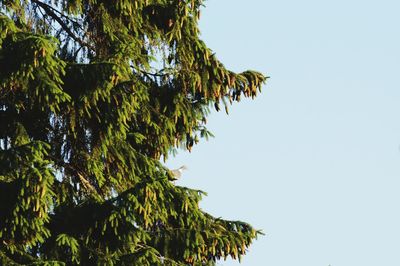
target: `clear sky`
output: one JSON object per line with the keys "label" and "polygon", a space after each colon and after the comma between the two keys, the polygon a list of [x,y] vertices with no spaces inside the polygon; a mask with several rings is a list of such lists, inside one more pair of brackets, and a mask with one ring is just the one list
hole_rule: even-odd
{"label": "clear sky", "polygon": [[[400,266],[400,260],[400,14],[400,0],[338,0],[334,1],[314,0],[246,0],[209,0],[203,9],[201,23],[202,38],[228,68],[238,72],[251,68],[272,76],[259,98],[232,105],[230,116],[214,112],[210,115],[208,126],[216,137],[207,142],[203,141],[189,153],[182,152],[168,163],[172,168],[185,164],[189,169],[177,184],[201,189],[209,193],[200,206],[213,215],[229,219],[243,220],[264,231],[266,235],[259,238],[250,248],[241,265],[248,266],[329,266]],[[221,261],[220,265],[231,266],[240,264],[230,261]]]}

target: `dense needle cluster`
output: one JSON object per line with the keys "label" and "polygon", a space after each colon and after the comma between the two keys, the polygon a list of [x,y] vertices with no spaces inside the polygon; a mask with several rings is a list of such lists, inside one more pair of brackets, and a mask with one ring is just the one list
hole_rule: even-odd
{"label": "dense needle cluster", "polygon": [[255,97],[266,78],[258,72],[248,71],[238,74],[226,69],[199,37],[198,21],[203,0],[0,0],[0,265],[214,265],[218,259],[227,257],[240,258],[259,232],[246,223],[215,218],[200,209],[199,204],[203,192],[179,186],[170,181],[172,173],[160,163],[179,148],[191,150],[194,144],[210,135],[205,126],[206,118],[210,108],[218,109],[244,97]]}

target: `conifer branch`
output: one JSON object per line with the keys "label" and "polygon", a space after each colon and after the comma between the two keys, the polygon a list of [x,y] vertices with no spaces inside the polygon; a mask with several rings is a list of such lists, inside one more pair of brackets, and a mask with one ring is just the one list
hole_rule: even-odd
{"label": "conifer branch", "polygon": [[89,44],[85,42],[73,33],[72,31],[62,19],[57,15],[55,11],[59,12],[49,5],[40,1],[36,0],[32,0],[32,2],[36,4],[40,7],[51,17],[56,21],[58,22],[58,23],[61,27],[71,38],[82,46],[84,46],[90,48],[91,50],[95,50],[94,47]]}
{"label": "conifer branch", "polygon": [[82,174],[78,172],[77,174],[79,178],[81,181],[81,182],[86,189],[92,192],[96,195],[98,195],[98,191],[91,185],[89,181],[84,178]]}
{"label": "conifer branch", "polygon": [[72,170],[75,172],[82,184],[86,189],[87,190],[93,192],[95,196],[100,196],[100,192],[86,179],[84,177],[81,173],[81,171],[80,171],[71,165],[50,155],[48,155],[52,160],[56,161],[56,162],[64,167],[68,168]]}

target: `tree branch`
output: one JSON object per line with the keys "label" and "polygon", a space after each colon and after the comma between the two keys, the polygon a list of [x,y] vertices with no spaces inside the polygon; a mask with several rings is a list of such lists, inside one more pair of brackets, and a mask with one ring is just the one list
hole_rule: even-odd
{"label": "tree branch", "polygon": [[49,5],[40,1],[36,0],[32,0],[32,2],[36,4],[41,8],[51,17],[56,21],[58,22],[58,23],[61,27],[71,38],[82,46],[84,46],[90,48],[91,50],[95,50],[94,47],[89,44],[85,42],[74,34],[72,31],[60,17],[55,13],[55,9]]}

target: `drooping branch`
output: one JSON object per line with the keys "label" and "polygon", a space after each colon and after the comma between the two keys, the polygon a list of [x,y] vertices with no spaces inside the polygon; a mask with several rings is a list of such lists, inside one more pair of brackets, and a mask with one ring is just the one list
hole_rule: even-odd
{"label": "drooping branch", "polygon": [[86,42],[85,42],[73,33],[72,31],[62,19],[56,13],[54,8],[47,4],[37,0],[32,0],[32,2],[36,4],[41,8],[61,26],[61,27],[71,38],[82,46],[88,47],[89,49],[94,50],[93,46]]}

